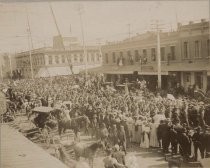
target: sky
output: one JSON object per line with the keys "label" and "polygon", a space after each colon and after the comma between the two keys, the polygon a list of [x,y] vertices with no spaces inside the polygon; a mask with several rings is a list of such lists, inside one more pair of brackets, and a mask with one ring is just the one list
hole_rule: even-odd
{"label": "sky", "polygon": [[[209,20],[209,0],[202,0],[198,1],[194,0],[195,1],[99,1],[101,2],[93,1],[84,1],[74,2],[60,1],[50,2],[55,15],[58,26],[62,36],[76,36],[81,42],[82,40],[81,25],[79,12],[79,8],[81,8],[81,14],[85,43],[87,45],[93,45],[98,43],[100,38],[101,43],[107,42],[118,41],[129,37],[129,31],[132,37],[139,33],[143,33],[151,30],[151,24],[158,19],[162,29],[166,31],[167,30],[176,29],[177,21],[187,25],[190,20],[198,22],[203,18]],[[58,34],[48,2],[33,2],[29,3],[23,2],[14,2],[12,3],[0,2],[0,52],[16,52],[24,51],[29,49],[28,42],[28,31],[27,15],[28,15],[31,34],[33,44],[33,48],[37,48],[47,46],[52,46],[52,37]]]}

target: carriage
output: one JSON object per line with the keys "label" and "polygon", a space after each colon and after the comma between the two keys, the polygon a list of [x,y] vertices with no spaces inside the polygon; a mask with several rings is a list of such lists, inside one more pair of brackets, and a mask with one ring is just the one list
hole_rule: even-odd
{"label": "carriage", "polygon": [[40,107],[36,107],[33,109],[32,110],[32,116],[33,114],[35,115],[34,122],[35,125],[40,128],[43,128],[46,123],[50,128],[52,128],[56,126],[56,121],[55,121],[50,117],[53,116],[54,110],[53,108],[49,107],[42,106]]}

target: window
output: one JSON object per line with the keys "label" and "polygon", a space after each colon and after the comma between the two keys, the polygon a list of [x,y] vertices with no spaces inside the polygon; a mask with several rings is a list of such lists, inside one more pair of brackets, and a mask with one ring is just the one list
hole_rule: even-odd
{"label": "window", "polygon": [[190,73],[187,73],[186,76],[186,82],[190,83]]}
{"label": "window", "polygon": [[43,55],[42,59],[43,57],[43,64],[45,64],[45,57]]}
{"label": "window", "polygon": [[62,63],[65,63],[65,57],[66,56],[62,55]]}
{"label": "window", "polygon": [[155,48],[152,48],[151,51],[151,57],[152,61],[156,61],[156,52]]}
{"label": "window", "polygon": [[105,56],[105,60],[108,65],[108,54],[106,52]]}
{"label": "window", "polygon": [[89,62],[90,58],[88,57],[90,57],[89,53],[87,54],[86,55],[87,62]]}
{"label": "window", "polygon": [[207,52],[208,56],[207,54],[208,58],[210,55],[210,39],[208,39],[207,42]]}
{"label": "window", "polygon": [[80,54],[80,61],[82,64],[83,60],[83,54]]}
{"label": "window", "polygon": [[170,46],[171,59],[171,60],[175,60],[175,46]]}
{"label": "window", "polygon": [[203,87],[203,77],[202,72],[196,72],[195,75],[195,83],[201,90]]}
{"label": "window", "polygon": [[198,58],[201,56],[200,53],[200,49],[201,45],[200,47],[200,41],[195,41],[195,57]]}
{"label": "window", "polygon": [[161,61],[164,61],[165,59],[165,47],[161,47],[161,52],[160,50],[161,54]]}
{"label": "window", "polygon": [[139,55],[139,51],[137,50],[135,50],[135,62],[138,62],[140,60]]}
{"label": "window", "polygon": [[59,57],[57,56],[55,56],[55,63],[58,64],[59,64]]}
{"label": "window", "polygon": [[120,57],[123,57],[123,52],[120,52]]}
{"label": "window", "polygon": [[97,61],[100,61],[100,57],[99,53],[95,54],[97,55]]}
{"label": "window", "polygon": [[145,49],[143,49],[143,56],[146,57],[147,57],[147,50]]}
{"label": "window", "polygon": [[91,61],[94,62],[94,54],[91,54]]}
{"label": "window", "polygon": [[77,62],[77,56],[78,55],[74,54],[74,62]]}
{"label": "window", "polygon": [[189,48],[188,42],[184,42],[184,58],[189,58],[188,48]]}
{"label": "window", "polygon": [[112,54],[112,57],[113,63],[116,63],[116,56],[114,51]]}

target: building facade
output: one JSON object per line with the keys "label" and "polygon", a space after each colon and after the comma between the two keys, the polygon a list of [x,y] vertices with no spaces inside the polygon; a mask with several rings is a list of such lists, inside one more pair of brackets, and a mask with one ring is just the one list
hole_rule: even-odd
{"label": "building facade", "polygon": [[[53,43],[53,47],[48,47],[36,49],[31,51],[32,65],[34,77],[46,77],[62,75],[68,75],[73,73],[76,74],[83,70],[87,67],[87,69],[99,66],[101,65],[101,61],[102,59],[99,48],[95,46],[86,46],[87,59],[87,63],[86,64],[83,47],[79,45],[80,44],[76,42],[75,38],[64,38],[68,40],[63,44],[67,44],[64,49],[63,45],[60,41],[60,38],[56,37],[55,36]],[[30,59],[30,55],[29,51],[25,51],[27,52],[22,52],[17,54],[16,56],[17,68],[21,70],[23,77],[28,78],[32,76],[31,70]],[[74,44],[75,45],[71,45],[72,39]]]}
{"label": "building facade", "polygon": [[[164,88],[175,87],[179,82],[186,90],[191,85],[196,85],[204,91],[210,90],[210,43],[209,22],[203,19],[198,23],[189,22],[187,25],[178,24],[176,31],[170,32],[160,32],[160,47],[162,86]],[[148,80],[148,82],[152,83],[157,85],[157,36],[155,32],[147,32],[147,33],[134,36],[121,42],[111,43],[102,46],[102,54],[103,66],[96,71],[100,71],[106,75],[108,81],[114,81],[125,78],[127,78],[136,72],[138,76]]]}
{"label": "building facade", "polygon": [[0,56],[0,64],[1,68],[0,69],[1,79],[5,79],[12,78],[15,76],[16,72],[16,67],[15,54],[7,53],[1,53]]}

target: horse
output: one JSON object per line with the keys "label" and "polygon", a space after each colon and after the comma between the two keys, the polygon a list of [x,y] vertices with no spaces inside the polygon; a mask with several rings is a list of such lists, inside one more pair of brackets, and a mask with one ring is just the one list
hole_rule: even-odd
{"label": "horse", "polygon": [[80,116],[75,118],[74,118],[70,120],[68,120],[64,118],[63,118],[59,120],[58,121],[58,127],[59,135],[60,135],[64,132],[65,132],[66,129],[73,129],[73,130],[76,136],[79,131],[79,128],[83,127],[81,125],[84,121],[84,126],[87,128],[89,125],[90,121],[88,117],[86,116]]}
{"label": "horse", "polygon": [[98,149],[100,148],[104,149],[105,147],[104,143],[101,141],[97,141],[99,142],[94,142],[94,143],[88,146],[84,146],[86,145],[80,143],[76,143],[73,148],[75,154],[75,158],[78,162],[80,159],[80,157],[84,157],[84,158],[88,159],[89,163],[89,165],[93,168],[93,164],[95,155]]}

